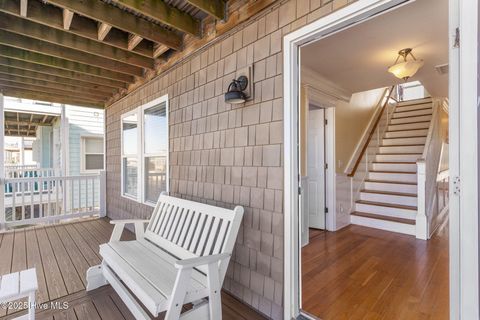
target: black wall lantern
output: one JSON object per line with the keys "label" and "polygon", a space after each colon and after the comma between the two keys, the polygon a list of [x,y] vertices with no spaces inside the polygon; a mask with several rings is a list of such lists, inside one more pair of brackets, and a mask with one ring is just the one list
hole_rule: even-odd
{"label": "black wall lantern", "polygon": [[245,76],[240,76],[238,79],[234,79],[230,84],[226,93],[225,94],[225,101],[226,103],[235,104],[241,104],[243,103],[248,99],[243,91],[247,88],[248,82],[248,78]]}

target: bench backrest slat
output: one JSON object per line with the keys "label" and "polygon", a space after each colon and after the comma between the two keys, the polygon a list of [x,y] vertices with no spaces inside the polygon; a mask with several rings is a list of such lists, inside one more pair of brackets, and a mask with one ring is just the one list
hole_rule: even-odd
{"label": "bench backrest slat", "polygon": [[[159,199],[152,215],[144,237],[179,259],[183,259],[227,252],[232,253],[235,242],[243,215],[243,207],[237,207],[233,210],[177,198],[162,194]],[[224,261],[220,266],[222,281],[228,265],[228,261]],[[206,273],[206,267],[201,267],[200,270]]]}

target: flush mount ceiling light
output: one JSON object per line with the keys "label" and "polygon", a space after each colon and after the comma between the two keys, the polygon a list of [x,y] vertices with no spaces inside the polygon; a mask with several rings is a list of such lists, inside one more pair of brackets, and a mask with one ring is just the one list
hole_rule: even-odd
{"label": "flush mount ceiling light", "polygon": [[244,92],[243,91],[247,88],[248,82],[248,78],[245,76],[241,76],[237,79],[234,79],[230,84],[226,93],[225,94],[225,101],[226,103],[235,104],[241,104],[245,102],[247,98]]}
{"label": "flush mount ceiling light", "polygon": [[[412,48],[406,48],[399,51],[397,58],[392,66],[388,68],[388,71],[400,79],[406,80],[416,74],[417,71],[423,66],[424,62],[423,60],[417,60],[412,53]],[[411,56],[412,59],[408,60],[408,56]],[[399,62],[401,57],[404,61]]]}

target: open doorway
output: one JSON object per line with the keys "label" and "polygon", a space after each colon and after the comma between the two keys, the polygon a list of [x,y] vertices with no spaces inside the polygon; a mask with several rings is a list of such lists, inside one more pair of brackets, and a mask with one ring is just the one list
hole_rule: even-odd
{"label": "open doorway", "polygon": [[[391,319],[416,318],[425,315],[438,319],[447,319],[449,315],[449,255],[448,206],[449,202],[448,127],[449,118],[448,87],[449,40],[448,35],[448,1],[420,0],[399,7],[332,33],[322,39],[305,42],[299,51],[301,88],[312,88],[332,102],[335,115],[333,141],[333,161],[324,162],[326,140],[317,137],[325,130],[321,112],[312,114],[309,94],[298,105],[298,159],[299,185],[303,187],[297,200],[302,239],[298,257],[300,309],[313,316],[324,319],[381,316]],[[398,64],[399,60],[417,64],[418,70],[407,75],[389,72],[389,67]],[[336,195],[328,206],[333,211],[330,215],[321,210],[323,195],[329,192]],[[333,218],[332,228],[312,222],[329,216]],[[328,166],[334,173],[334,179],[328,183],[321,180]],[[303,119],[303,108],[308,108],[307,119]]]}

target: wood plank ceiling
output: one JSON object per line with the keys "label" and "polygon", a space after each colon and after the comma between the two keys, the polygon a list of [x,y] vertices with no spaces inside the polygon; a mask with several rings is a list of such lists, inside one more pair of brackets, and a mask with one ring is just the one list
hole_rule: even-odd
{"label": "wood plank ceiling", "polygon": [[106,101],[118,92],[125,89],[137,79],[143,77],[146,71],[154,69],[156,64],[166,61],[173,52],[182,50],[185,33],[200,38],[202,34],[202,20],[208,16],[221,20],[225,19],[226,3],[222,0],[0,0],[0,91],[7,96],[61,103],[103,108]]}

